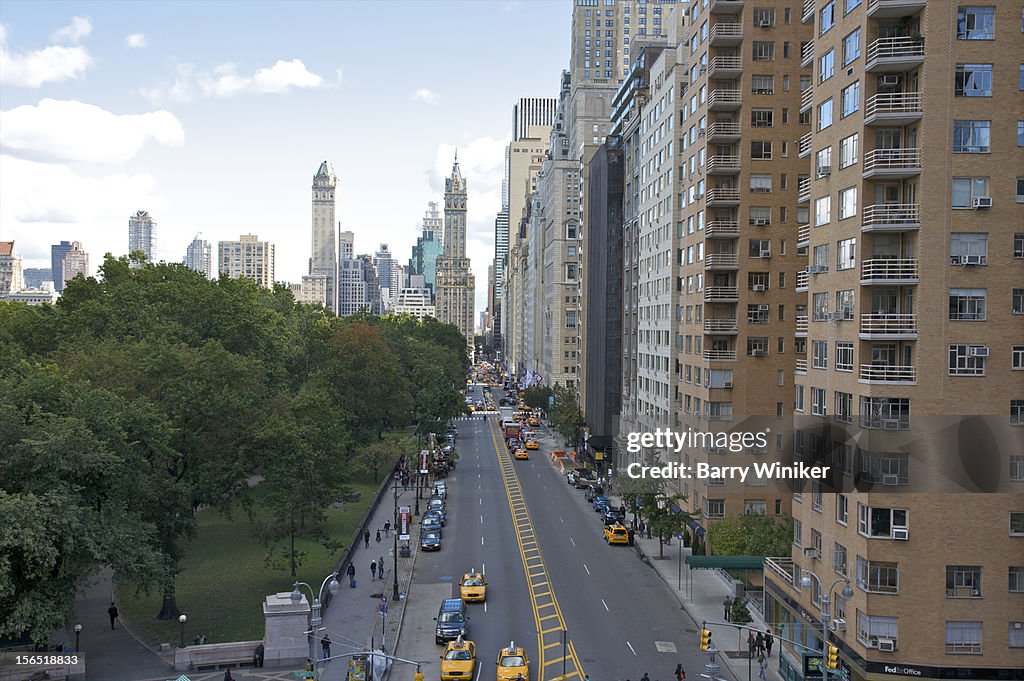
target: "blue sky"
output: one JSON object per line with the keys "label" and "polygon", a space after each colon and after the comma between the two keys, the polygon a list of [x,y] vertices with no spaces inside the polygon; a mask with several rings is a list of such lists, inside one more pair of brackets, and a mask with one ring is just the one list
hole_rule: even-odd
{"label": "blue sky", "polygon": [[27,266],[49,266],[49,245],[62,239],[81,240],[97,266],[104,252],[126,252],[128,215],[148,209],[158,221],[158,258],[179,262],[196,232],[214,242],[250,232],[277,243],[277,279],[295,281],[306,272],[310,246],[310,183],[321,160],[330,160],[339,176],[341,229],[355,231],[357,252],[373,252],[384,241],[405,263],[428,201],[439,200],[456,146],[469,189],[469,254],[477,277],[477,311],[483,310],[487,268],[493,253],[493,221],[500,204],[503,150],[510,136],[512,104],[521,96],[555,96],[568,55],[571,4],[558,0],[430,2],[51,2],[4,0],[0,20],[0,240],[14,240]]}

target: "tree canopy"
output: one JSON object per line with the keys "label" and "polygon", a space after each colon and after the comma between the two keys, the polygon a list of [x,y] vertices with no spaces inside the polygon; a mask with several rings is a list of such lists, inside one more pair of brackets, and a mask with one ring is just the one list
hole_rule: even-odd
{"label": "tree canopy", "polygon": [[[464,411],[459,393],[468,365],[464,339],[454,326],[407,316],[338,318],[318,307],[297,304],[286,288],[263,289],[247,279],[210,280],[180,265],[137,263],[107,255],[97,278],[74,279],[55,305],[33,306],[0,302],[0,352],[7,360],[0,368],[0,546],[0,635],[27,634],[41,642],[69,616],[77,588],[99,568],[112,565],[116,579],[164,590],[164,616],[174,615],[174,579],[197,512],[207,508],[225,512],[260,505],[258,531],[272,548],[298,532],[316,536],[324,510],[341,498],[356,471],[386,469],[403,451],[379,443],[384,432],[416,422],[441,423]],[[292,570],[301,556],[288,555]]]}

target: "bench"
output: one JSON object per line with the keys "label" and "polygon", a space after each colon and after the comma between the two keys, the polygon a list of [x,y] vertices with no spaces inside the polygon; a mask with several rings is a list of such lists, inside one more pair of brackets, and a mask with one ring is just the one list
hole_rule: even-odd
{"label": "bench", "polygon": [[175,669],[179,671],[189,670],[200,671],[247,667],[253,666],[255,651],[262,641],[235,642],[194,645],[176,649],[175,654]]}

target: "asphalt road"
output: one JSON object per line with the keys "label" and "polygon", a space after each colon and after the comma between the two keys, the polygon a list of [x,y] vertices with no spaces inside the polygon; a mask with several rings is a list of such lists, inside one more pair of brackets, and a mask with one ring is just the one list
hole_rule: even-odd
{"label": "asphalt road", "polygon": [[[580,491],[572,489],[549,461],[544,446],[527,461],[514,461],[514,469],[528,513],[537,553],[521,553],[498,453],[503,444],[498,430],[499,412],[489,412],[487,418],[458,421],[459,464],[449,479],[448,518],[441,552],[420,555],[414,582],[423,584],[450,583],[454,597],[460,576],[471,568],[485,571],[489,583],[487,604],[470,604],[470,639],[477,644],[479,679],[492,679],[497,651],[513,639],[528,650],[532,681],[550,681],[561,677],[561,646],[544,651],[550,664],[540,673],[536,616],[531,598],[526,572],[525,555],[540,556],[547,577],[558,604],[540,613],[557,611],[560,617],[541,623],[542,628],[565,625],[575,656],[566,663],[570,675],[577,661],[593,681],[637,681],[647,671],[652,681],[671,681],[676,664],[682,661],[690,679],[698,680],[706,661],[698,649],[699,631],[666,585],[631,547],[605,545],[602,536],[602,522]],[[549,633],[545,639],[549,645],[561,635]],[[518,516],[521,536],[524,526],[521,512]],[[471,392],[480,397],[479,386]]]}

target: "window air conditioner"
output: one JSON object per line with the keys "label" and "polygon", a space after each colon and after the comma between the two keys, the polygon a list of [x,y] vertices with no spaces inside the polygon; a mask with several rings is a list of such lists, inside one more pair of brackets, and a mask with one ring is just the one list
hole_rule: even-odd
{"label": "window air conditioner", "polygon": [[771,19],[761,19],[758,23],[759,28],[760,27],[771,27],[772,23]]}
{"label": "window air conditioner", "polygon": [[992,197],[982,196],[980,197],[973,197],[973,208],[979,210],[989,210],[992,206]]}
{"label": "window air conditioner", "polygon": [[758,357],[767,357],[767,350],[761,349],[756,349],[751,352],[751,356]]}
{"label": "window air conditioner", "polygon": [[762,227],[765,226],[769,226],[770,222],[768,219],[755,219],[753,222],[754,226],[758,226]]}
{"label": "window air conditioner", "polygon": [[882,484],[890,486],[899,486],[899,476],[895,474],[882,474]]}
{"label": "window air conditioner", "polygon": [[894,87],[899,85],[901,79],[899,75],[883,75],[878,78],[878,87]]}
{"label": "window air conditioner", "polygon": [[764,285],[758,285],[756,284],[752,286],[752,290],[756,292],[762,292],[766,291],[766,286]]}
{"label": "window air conditioner", "polygon": [[761,304],[759,305],[758,306],[758,310],[766,312],[770,310],[770,306],[766,304]]}
{"label": "window air conditioner", "polygon": [[909,540],[909,532],[908,528],[904,527],[896,527],[892,529],[892,538],[895,540],[905,541]]}
{"label": "window air conditioner", "polygon": [[730,381],[726,381],[728,382],[724,382],[722,387],[725,389],[732,389],[734,384]]}
{"label": "window air conditioner", "polygon": [[988,346],[970,346],[968,349],[968,355],[974,357],[988,357],[990,352]]}
{"label": "window air conditioner", "polygon": [[832,629],[838,632],[842,632],[846,631],[846,620],[842,618],[837,618],[832,620]]}
{"label": "window air conditioner", "polygon": [[771,258],[771,254],[770,250],[762,250],[757,257],[764,259],[768,259]]}
{"label": "window air conditioner", "polygon": [[814,265],[816,266],[807,266],[806,271],[809,274],[817,274],[823,272],[823,267]]}
{"label": "window air conditioner", "polygon": [[699,69],[699,71],[701,74],[705,74],[707,72],[708,68],[707,66],[703,65],[701,65]]}
{"label": "window air conditioner", "polygon": [[698,136],[701,137],[705,136],[705,128],[700,128],[698,131]]}
{"label": "window air conditioner", "polygon": [[900,419],[884,419],[882,423],[884,429],[889,430],[898,430],[900,427]]}
{"label": "window air conditioner", "polygon": [[829,176],[831,173],[831,165],[823,165],[817,167],[817,173],[819,178]]}
{"label": "window air conditioner", "polygon": [[896,642],[894,639],[884,638],[879,638],[877,647],[879,651],[886,652],[893,652],[896,648]]}
{"label": "window air conditioner", "polygon": [[967,255],[961,256],[961,264],[966,265],[981,265],[985,264],[985,257],[981,255],[975,254],[973,255]]}

